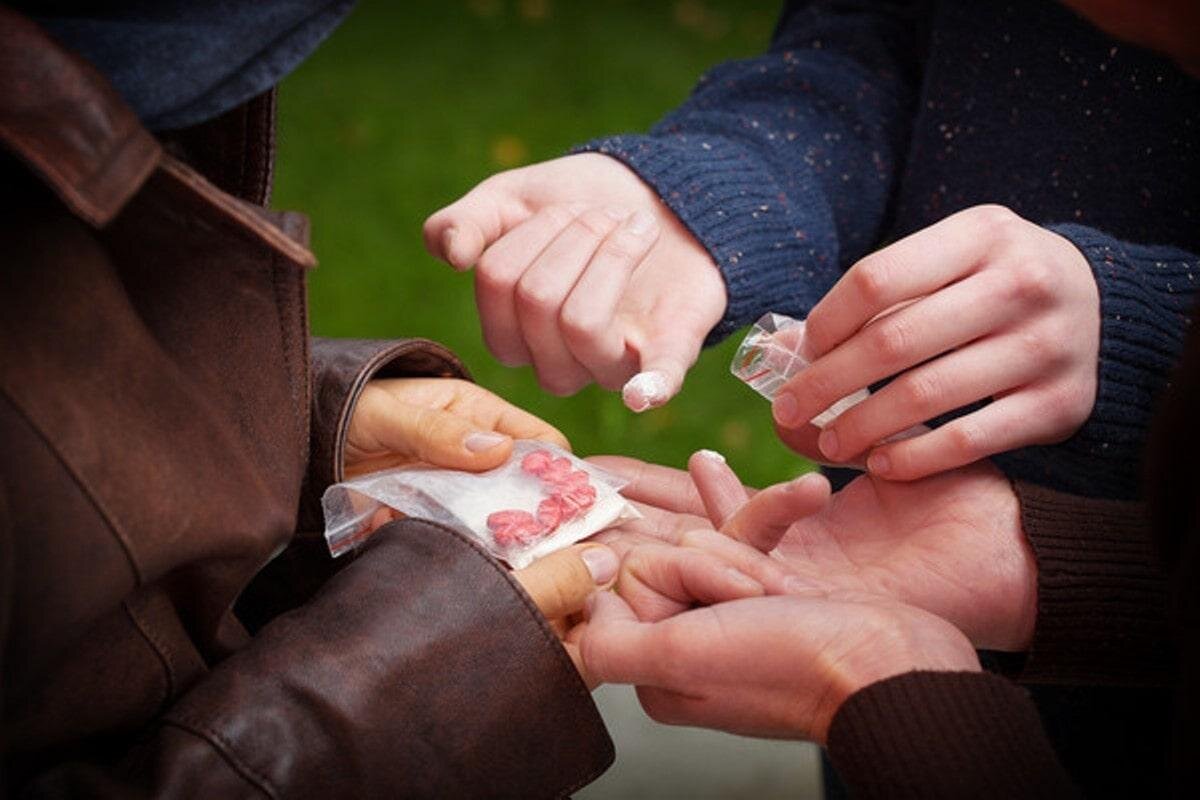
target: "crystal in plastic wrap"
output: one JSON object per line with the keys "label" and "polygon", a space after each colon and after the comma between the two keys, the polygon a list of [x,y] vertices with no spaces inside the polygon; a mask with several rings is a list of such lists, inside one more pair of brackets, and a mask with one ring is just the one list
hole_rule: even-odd
{"label": "crystal in plastic wrap", "polygon": [[[732,373],[768,400],[773,400],[778,391],[793,377],[808,366],[809,362],[801,355],[806,322],[775,313],[767,313],[756,322],[737,350],[731,365]],[[824,428],[843,412],[868,397],[868,390],[862,389],[841,399],[810,421],[819,428]]]}

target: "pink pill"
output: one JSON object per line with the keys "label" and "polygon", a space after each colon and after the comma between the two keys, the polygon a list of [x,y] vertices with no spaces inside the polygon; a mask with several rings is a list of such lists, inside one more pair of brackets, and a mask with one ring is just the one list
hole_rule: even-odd
{"label": "pink pill", "polygon": [[553,458],[549,451],[545,450],[537,450],[528,454],[522,459],[521,468],[524,472],[538,476],[542,475],[550,464]]}
{"label": "pink pill", "polygon": [[545,499],[540,502],[537,510],[537,520],[551,532],[558,527],[562,520],[563,514],[563,507],[559,499],[555,495]]}

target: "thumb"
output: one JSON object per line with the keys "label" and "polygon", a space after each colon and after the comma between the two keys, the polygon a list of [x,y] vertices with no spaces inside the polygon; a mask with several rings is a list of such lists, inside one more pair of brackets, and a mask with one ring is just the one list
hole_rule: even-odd
{"label": "thumb", "polygon": [[699,354],[701,340],[689,341],[687,336],[674,332],[670,335],[662,335],[646,343],[640,350],[640,372],[633,376],[622,388],[622,397],[625,405],[634,412],[640,412],[663,405],[680,391],[688,369],[694,364]]}
{"label": "thumb", "polygon": [[616,576],[620,562],[615,552],[606,546],[594,544],[573,546],[551,554],[520,570],[513,574],[546,618],[552,620],[582,611],[588,597],[598,588],[611,583]]}
{"label": "thumb", "polygon": [[512,452],[513,440],[509,436],[489,430],[482,430],[469,420],[446,410],[415,405],[390,398],[391,402],[372,406],[355,430],[355,436],[364,450],[406,456],[439,467],[472,471],[482,471],[502,465]]}

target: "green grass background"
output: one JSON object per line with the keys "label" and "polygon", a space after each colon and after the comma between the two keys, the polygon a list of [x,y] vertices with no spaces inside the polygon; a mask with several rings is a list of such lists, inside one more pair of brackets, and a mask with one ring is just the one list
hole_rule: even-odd
{"label": "green grass background", "polygon": [[456,274],[423,252],[419,229],[426,216],[496,171],[559,156],[572,145],[601,134],[643,130],[684,99],[701,72],[716,62],[757,53],[766,46],[779,5],[778,0],[578,1],[559,0],[364,0],[343,26],[281,88],[275,207],[305,210],[313,220],[313,245],[321,265],[310,277],[313,330],[320,335],[366,337],[425,336],[449,345],[466,361],[481,384],[560,427],[580,454],[621,453],[679,467],[701,446],[721,450],[746,482],[760,485],[793,477],[811,466],[775,439],[766,403],[727,372],[739,335],[704,353],[679,396],[666,407],[637,416],[625,410],[618,396],[593,386],[570,398],[556,398],[541,391],[530,369],[509,369],[494,361],[482,343],[469,274]]}

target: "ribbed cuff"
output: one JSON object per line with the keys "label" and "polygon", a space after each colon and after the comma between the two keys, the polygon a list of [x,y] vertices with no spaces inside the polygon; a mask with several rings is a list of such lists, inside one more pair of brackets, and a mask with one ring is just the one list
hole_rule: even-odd
{"label": "ribbed cuff", "polygon": [[803,317],[838,278],[838,253],[835,229],[817,180],[789,186],[785,194],[770,170],[745,148],[726,138],[697,134],[615,136],[594,140],[578,147],[575,152],[595,152],[614,157],[633,169],[659,196],[708,251],[724,275],[729,301],[724,317],[712,331],[706,344],[713,344],[769,311]]}
{"label": "ribbed cuff", "polygon": [[995,674],[965,672],[910,672],[872,684],[849,697],[833,719],[828,738],[827,751],[840,777],[849,785],[853,796],[868,798],[1063,798],[1077,795],[1044,733],[1035,707],[1025,691]]}
{"label": "ribbed cuff", "polygon": [[1009,475],[1030,479],[1059,490],[1096,497],[1131,498],[1137,496],[1146,439],[1151,416],[1181,353],[1190,325],[1190,316],[1200,285],[1200,258],[1174,247],[1129,244],[1082,225],[1063,224],[1046,227],[1074,243],[1090,264],[1099,289],[1101,320],[1097,394],[1093,411],[1084,426],[1068,440],[1055,446],[1028,448],[997,458],[997,462]]}
{"label": "ribbed cuff", "polygon": [[1144,504],[1084,498],[1061,494],[1026,482],[1013,484],[1021,504],[1023,527],[1034,550],[1038,569],[1037,620],[1031,649],[1017,677],[1024,682],[1163,686],[1171,683],[1172,665],[1166,579],[1155,552]]}

